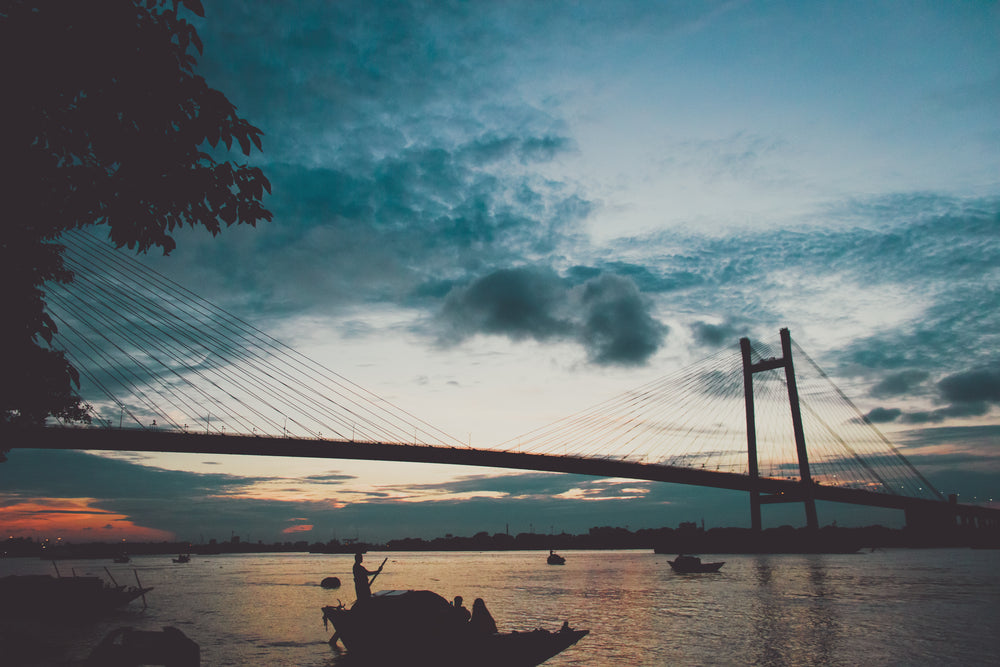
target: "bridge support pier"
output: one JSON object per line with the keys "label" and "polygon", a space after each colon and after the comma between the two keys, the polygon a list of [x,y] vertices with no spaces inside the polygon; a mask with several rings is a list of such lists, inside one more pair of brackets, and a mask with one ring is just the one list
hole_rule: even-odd
{"label": "bridge support pier", "polygon": [[762,526],[761,505],[759,487],[759,473],[756,440],[756,434],[753,389],[752,368],[750,343],[748,338],[741,338],[740,342],[743,364],[743,372],[748,451],[748,470],[751,481],[750,499],[751,527],[754,532],[761,532]]}
{"label": "bridge support pier", "polygon": [[[756,531],[761,531],[761,512],[760,507],[761,503],[802,501],[805,509],[807,529],[818,530],[818,520],[815,503],[814,488],[810,472],[792,358],[790,335],[788,328],[781,328],[780,333],[783,357],[766,359],[754,364],[750,356],[750,342],[748,338],[740,339],[743,364],[748,445],[749,475],[751,479],[750,499],[752,528]],[[762,500],[758,488],[759,477],[753,395],[753,374],[784,367],[800,476],[801,494],[794,498],[768,497]]]}

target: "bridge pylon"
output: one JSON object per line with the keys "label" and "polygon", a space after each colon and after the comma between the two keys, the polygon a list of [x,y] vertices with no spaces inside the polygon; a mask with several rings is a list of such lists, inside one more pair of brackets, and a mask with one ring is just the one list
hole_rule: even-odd
{"label": "bridge pylon", "polygon": [[[810,530],[818,530],[818,521],[815,504],[814,486],[811,479],[792,356],[790,334],[788,328],[782,328],[780,332],[782,357],[766,359],[753,364],[751,357],[750,340],[745,337],[740,339],[743,367],[747,430],[749,475],[751,479],[750,501],[752,530],[758,531],[762,529],[761,504],[803,501],[805,509],[807,526]],[[773,370],[784,367],[800,476],[800,493],[792,497],[788,494],[762,494],[759,490],[759,471],[757,451],[753,388],[753,374]]]}

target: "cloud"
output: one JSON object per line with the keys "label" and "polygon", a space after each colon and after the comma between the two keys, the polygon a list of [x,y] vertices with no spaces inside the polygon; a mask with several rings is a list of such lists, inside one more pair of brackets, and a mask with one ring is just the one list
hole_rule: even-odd
{"label": "cloud", "polygon": [[281,531],[284,534],[294,534],[307,532],[311,532],[314,526],[310,524],[301,524],[287,527]]}
{"label": "cloud", "polygon": [[910,423],[939,423],[953,418],[974,417],[985,415],[989,412],[989,408],[984,402],[975,402],[971,403],[961,403],[933,410],[908,412],[902,416],[902,421]]}
{"label": "cloud", "polygon": [[446,325],[445,338],[459,341],[478,333],[503,335],[515,340],[532,339],[541,341],[567,338],[574,328],[567,318],[568,291],[562,280],[551,270],[522,268],[500,270],[485,276],[464,287],[453,290],[445,300],[441,316]]}
{"label": "cloud", "polygon": [[731,344],[737,337],[740,331],[734,324],[727,322],[719,324],[713,324],[708,322],[698,321],[691,325],[692,332],[696,343],[702,346],[713,348],[720,347]]}
{"label": "cloud", "polygon": [[328,473],[308,476],[303,479],[309,482],[318,483],[338,484],[357,479],[356,475],[332,472]]}
{"label": "cloud", "polygon": [[[867,415],[874,422],[885,422],[897,420],[906,423],[938,423],[957,418],[979,417],[989,413],[993,404],[1000,403],[1000,372],[988,367],[949,374],[936,382],[937,395],[933,397],[938,402],[949,403],[941,408],[905,411],[899,408],[876,408]],[[920,389],[930,374],[923,370],[908,370],[886,376],[872,388],[871,395],[878,397],[895,396],[918,396],[926,393]]]}
{"label": "cloud", "polygon": [[452,290],[446,298],[438,319],[442,343],[455,344],[478,334],[499,335],[517,341],[529,339],[541,342],[571,340],[583,345],[591,362],[600,365],[634,365],[644,363],[658,350],[669,329],[650,314],[651,305],[630,279],[610,274],[600,274],[575,286],[549,268],[525,268],[499,270]]}
{"label": "cloud", "polygon": [[958,403],[978,403],[983,402],[1000,403],[1000,369],[986,368],[957,373],[947,376],[937,383],[942,396],[946,400]]}
{"label": "cloud", "polygon": [[110,499],[119,498],[145,498],[156,501],[192,495],[196,496],[222,494],[253,483],[257,478],[241,477],[219,473],[209,474],[164,470],[77,451],[49,451],[25,449],[12,450],[0,471],[8,485],[5,493],[25,498],[38,497],[74,498],[87,497]]}
{"label": "cloud", "polygon": [[866,415],[869,420],[874,423],[884,423],[891,422],[897,419],[902,415],[902,411],[897,408],[885,408],[879,407],[873,409]]}
{"label": "cloud", "polygon": [[929,377],[929,372],[922,370],[909,369],[901,372],[889,374],[871,388],[870,395],[880,398],[909,394]]}
{"label": "cloud", "polygon": [[603,274],[583,285],[581,301],[586,313],[581,336],[591,361],[600,365],[639,365],[648,360],[659,348],[670,329],[651,315],[649,301],[643,298],[635,284],[628,279],[610,274]]}

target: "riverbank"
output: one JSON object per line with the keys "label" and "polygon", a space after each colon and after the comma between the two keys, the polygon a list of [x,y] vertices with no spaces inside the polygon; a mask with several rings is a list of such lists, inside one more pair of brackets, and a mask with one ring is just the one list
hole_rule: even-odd
{"label": "riverbank", "polygon": [[[38,542],[23,538],[8,538],[0,551],[6,557],[38,557],[48,560],[83,559],[110,559],[124,553],[132,556],[188,553],[201,555],[273,553],[308,553],[329,554],[375,551],[494,551],[648,549],[666,553],[756,553],[809,551],[833,553],[876,548],[1000,548],[1000,533],[958,528],[952,531],[935,531],[887,528],[882,526],[848,527],[827,526],[814,533],[788,526],[766,529],[757,534],[746,528],[720,527],[707,530],[692,523],[683,523],[677,528],[642,529],[634,531],[618,527],[593,527],[586,534],[490,533],[483,531],[469,537],[448,535],[428,540],[421,538],[394,539],[384,543],[369,543],[353,540],[320,542],[292,541],[268,543],[243,541],[237,535],[225,542],[213,540],[203,544],[187,542],[54,544],[50,541]],[[815,548],[801,548],[808,543]]]}

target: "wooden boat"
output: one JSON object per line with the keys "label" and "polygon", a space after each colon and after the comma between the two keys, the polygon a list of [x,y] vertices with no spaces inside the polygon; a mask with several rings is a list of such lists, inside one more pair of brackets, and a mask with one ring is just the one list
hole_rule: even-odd
{"label": "wooden boat", "polygon": [[160,631],[144,631],[126,627],[119,628],[108,633],[92,651],[82,667],[136,667],[142,665],[168,665],[172,667],[200,667],[200,646],[175,627],[166,626]]}
{"label": "wooden boat", "polygon": [[668,561],[673,571],[680,573],[693,573],[716,572],[724,565],[724,562],[715,562],[703,563],[699,557],[680,554],[672,561]]}
{"label": "wooden boat", "polygon": [[54,577],[50,575],[11,575],[0,579],[0,614],[8,618],[22,616],[64,616],[83,617],[107,612],[126,605],[136,599],[153,589],[139,586],[127,586],[107,583],[102,578],[89,576],[73,577]]}
{"label": "wooden boat", "polygon": [[558,554],[554,553],[551,549],[546,562],[550,565],[561,565],[565,564],[566,560],[565,558]]}
{"label": "wooden boat", "polygon": [[367,600],[357,602],[351,608],[327,606],[322,608],[324,624],[331,623],[335,632],[330,645],[341,640],[351,655],[379,664],[431,664],[444,667],[471,665],[487,667],[534,667],[576,643],[590,631],[571,629],[566,622],[557,632],[538,629],[527,632],[477,633],[446,599],[430,591],[407,590],[403,591],[380,591]]}

